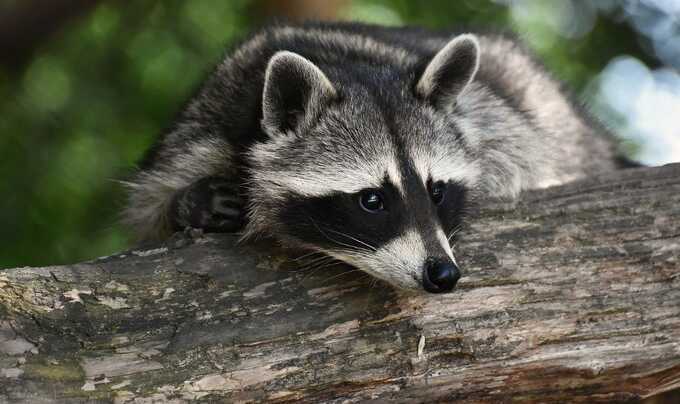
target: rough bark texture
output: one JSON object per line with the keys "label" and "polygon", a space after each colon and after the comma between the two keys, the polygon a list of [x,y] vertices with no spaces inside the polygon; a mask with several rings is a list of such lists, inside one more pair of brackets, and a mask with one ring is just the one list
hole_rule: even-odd
{"label": "rough bark texture", "polygon": [[299,271],[281,254],[252,247],[234,247],[230,236],[177,237],[162,248],[136,250],[82,264],[42,268],[18,268],[0,272],[0,401],[28,400],[33,402],[102,400],[126,402],[142,398],[158,400],[295,401],[390,400],[408,402],[463,399],[477,401],[513,400],[634,401],[680,387],[680,165],[618,172],[602,178],[532,193],[514,205],[489,201],[455,246],[466,273],[454,294],[408,296],[339,268]]}

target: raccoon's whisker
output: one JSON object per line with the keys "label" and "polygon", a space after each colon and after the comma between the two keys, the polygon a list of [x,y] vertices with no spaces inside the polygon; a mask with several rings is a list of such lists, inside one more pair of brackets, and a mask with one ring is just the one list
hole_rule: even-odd
{"label": "raccoon's whisker", "polygon": [[311,252],[310,252],[300,256],[293,259],[294,262],[300,261],[308,257],[321,254],[325,254],[324,252],[320,251],[313,251]]}
{"label": "raccoon's whisker", "polygon": [[325,255],[324,256],[320,256],[315,258],[311,258],[304,262],[304,266],[307,266],[312,265],[318,262],[322,262],[326,260],[331,260],[335,258]]}
{"label": "raccoon's whisker", "polygon": [[331,257],[324,257],[324,259],[320,259],[308,264],[301,267],[295,272],[302,272],[315,269],[327,264],[332,263],[337,260]]}
{"label": "raccoon's whisker", "polygon": [[450,244],[452,238],[461,231],[462,227],[461,225],[457,226],[452,230],[447,238],[447,240]]}
{"label": "raccoon's whisker", "polygon": [[309,218],[311,222],[324,237],[330,241],[336,244],[347,248],[351,251],[358,251],[362,250],[362,249],[339,241],[334,239],[327,235],[327,233],[322,230],[313,219],[314,218],[309,217]]}
{"label": "raccoon's whisker", "polygon": [[456,226],[450,231],[447,237],[447,240],[450,242],[453,236],[455,236],[459,230],[459,226]]}
{"label": "raccoon's whisker", "polygon": [[318,271],[318,270],[324,268],[322,267],[319,267],[312,269],[309,273],[305,274],[300,280],[300,282],[303,282]]}
{"label": "raccoon's whisker", "polygon": [[345,271],[343,273],[332,276],[325,279],[320,282],[320,284],[324,284],[332,280],[348,274],[359,272],[363,272],[362,270],[358,269],[351,269],[353,270]]}
{"label": "raccoon's whisker", "polygon": [[334,233],[348,238],[361,244],[361,245],[365,246],[372,251],[377,251],[377,248],[361,240],[347,234],[335,230],[329,229],[327,228],[326,230]]}
{"label": "raccoon's whisker", "polygon": [[[301,282],[305,281],[307,279],[311,276],[318,272],[319,270],[324,269],[330,268],[337,265],[343,264],[345,263],[339,260],[334,261],[336,262],[331,262],[325,265],[321,265],[316,267],[317,268],[313,268],[313,270],[304,276],[300,281]],[[322,281],[321,283],[325,282],[326,281]]]}
{"label": "raccoon's whisker", "polygon": [[296,262],[299,266],[300,267],[308,266],[317,262],[330,258],[328,255],[324,254],[322,255],[314,256],[310,256],[303,259],[295,260],[298,262]]}
{"label": "raccoon's whisker", "polygon": [[357,248],[352,247],[354,248],[342,249],[338,249],[337,252],[353,256],[362,258],[369,261],[374,259],[373,255],[366,253],[370,253],[372,252],[365,249]]}

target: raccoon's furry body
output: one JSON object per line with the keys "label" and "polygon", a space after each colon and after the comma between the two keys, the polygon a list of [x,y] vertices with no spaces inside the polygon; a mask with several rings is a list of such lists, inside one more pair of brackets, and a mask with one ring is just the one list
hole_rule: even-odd
{"label": "raccoon's furry body", "polygon": [[[504,35],[434,32],[416,28],[388,28],[368,25],[315,23],[302,25],[275,25],[255,33],[226,57],[182,111],[172,127],[159,139],[129,183],[130,195],[125,217],[141,238],[162,238],[180,226],[197,224],[220,231],[240,228],[229,212],[246,211],[244,234],[270,235],[286,244],[318,250],[357,266],[397,286],[416,287],[424,282],[419,268],[434,255],[454,259],[445,237],[457,228],[465,200],[468,196],[514,197],[523,190],[554,185],[617,168],[615,140],[570,102],[557,83],[518,42]],[[350,202],[337,201],[373,188],[383,204],[394,188],[393,208],[382,224],[371,223],[373,216],[362,217],[356,226],[341,224],[365,213],[348,213]],[[450,214],[427,205],[431,200],[413,196],[421,192],[434,194],[433,183],[444,184]],[[205,178],[217,178],[216,183],[185,192]],[[364,195],[359,204],[375,206],[375,195]],[[210,200],[196,202],[194,195],[208,192]],[[211,192],[222,195],[216,203]]]}

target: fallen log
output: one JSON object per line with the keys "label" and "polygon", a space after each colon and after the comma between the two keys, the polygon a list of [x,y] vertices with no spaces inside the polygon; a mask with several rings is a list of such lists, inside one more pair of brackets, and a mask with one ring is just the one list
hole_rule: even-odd
{"label": "fallen log", "polygon": [[0,401],[75,402],[95,400],[129,402],[139,399],[180,402],[202,400],[291,402],[388,400],[402,402],[518,400],[596,402],[638,400],[680,388],[680,165],[620,171],[594,179],[530,193],[516,203],[486,202],[455,247],[465,274],[454,293],[443,295],[407,295],[340,267],[303,271],[280,251],[258,246],[234,246],[234,237],[222,235],[178,235],[163,246],[134,250],[82,264],[0,270]]}

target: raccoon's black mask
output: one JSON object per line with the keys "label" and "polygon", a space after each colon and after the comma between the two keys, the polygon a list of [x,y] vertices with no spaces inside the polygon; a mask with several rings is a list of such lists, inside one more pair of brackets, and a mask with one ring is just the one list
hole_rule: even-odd
{"label": "raccoon's black mask", "polygon": [[452,290],[461,275],[449,243],[459,226],[468,189],[475,184],[480,169],[466,151],[452,113],[457,98],[474,78],[479,62],[478,43],[473,35],[460,35],[424,63],[411,63],[411,69],[382,68],[360,60],[343,66],[336,60],[310,60],[298,54],[286,51],[277,52],[268,63],[264,82],[262,127],[269,139],[253,146],[248,153],[250,217],[247,234],[267,233],[290,245],[319,250],[401,288],[446,292]]}

